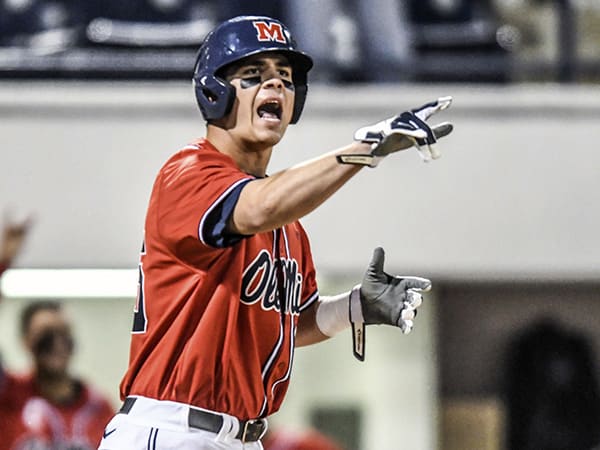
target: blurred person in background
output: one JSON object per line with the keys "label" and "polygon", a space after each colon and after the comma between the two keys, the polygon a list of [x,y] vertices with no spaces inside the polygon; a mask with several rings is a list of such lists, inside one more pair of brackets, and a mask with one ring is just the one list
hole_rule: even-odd
{"label": "blurred person in background", "polygon": [[[268,16],[287,22],[298,39],[298,44],[316,61],[311,73],[312,80],[322,82],[359,81],[396,82],[412,78],[412,68],[415,64],[413,51],[412,28],[407,16],[408,12],[405,3],[394,0],[372,0],[368,2],[357,0],[282,0],[278,1],[266,0],[231,0],[227,2],[219,2],[217,8],[217,16],[219,20],[225,20],[240,15],[253,15]],[[387,61],[382,66],[379,61]]]}
{"label": "blurred person in background", "polygon": [[506,387],[507,423],[507,447],[511,450],[581,450],[597,449],[600,442],[600,388],[596,374],[594,351],[589,337],[579,330],[565,326],[555,318],[543,317],[523,328],[511,341],[508,348]]}
{"label": "blurred person in background", "polygon": [[27,305],[22,311],[20,319],[20,329],[23,342],[32,359],[33,365],[30,373],[18,379],[18,392],[14,397],[21,396],[14,402],[22,406],[20,413],[21,422],[16,424],[18,430],[12,433],[16,435],[14,445],[9,450],[85,450],[95,448],[102,437],[104,425],[114,414],[114,410],[109,401],[84,382],[70,373],[69,369],[75,345],[70,323],[59,301],[52,300],[38,300]]}
{"label": "blurred person in background", "polygon": [[[21,384],[19,379],[11,373],[5,370],[0,354],[0,450],[8,450],[12,448],[17,435],[24,429],[20,416],[23,404],[23,397],[19,395]],[[31,217],[21,221],[13,221],[5,212],[0,245],[0,280],[2,275],[14,262],[21,251],[32,223]],[[0,303],[2,300],[2,292],[0,292]]]}
{"label": "blurred person in background", "polygon": [[263,440],[263,444],[264,450],[345,450],[339,444],[315,429],[309,429],[301,432],[285,430],[280,428],[269,428]]}
{"label": "blurred person in background", "polygon": [[281,20],[285,14],[284,13],[284,5],[285,1],[261,0],[230,0],[226,2],[216,2],[217,12],[217,17],[219,21],[224,21],[236,16],[245,15],[258,15],[274,17]]}
{"label": "blurred person in background", "polygon": [[284,0],[283,5],[283,13],[291,28],[299,37],[298,44],[315,59],[316,70],[312,76],[313,80],[325,82],[336,82],[345,81],[396,82],[412,78],[412,68],[415,64],[413,48],[412,26],[408,19],[406,3],[395,0],[372,0],[368,2],[357,0]]}

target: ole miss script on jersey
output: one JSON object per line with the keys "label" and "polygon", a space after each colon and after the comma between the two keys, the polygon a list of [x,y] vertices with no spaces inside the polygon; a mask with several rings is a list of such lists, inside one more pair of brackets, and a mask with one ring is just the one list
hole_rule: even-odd
{"label": "ole miss script on jersey", "polygon": [[240,171],[230,157],[219,152],[207,140],[200,140],[171,157],[159,172],[152,192],[145,224],[145,235],[139,268],[140,278],[138,298],[135,311],[129,368],[121,384],[121,396],[135,395],[180,402],[246,419],[263,417],[278,410],[287,389],[294,351],[294,336],[299,314],[318,299],[314,268],[307,235],[298,221],[281,229],[249,236],[227,235],[225,228],[242,188],[255,178]]}

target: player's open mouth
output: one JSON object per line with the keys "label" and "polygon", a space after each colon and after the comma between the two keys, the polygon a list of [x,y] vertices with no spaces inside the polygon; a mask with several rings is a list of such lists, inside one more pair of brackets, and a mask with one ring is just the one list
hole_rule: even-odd
{"label": "player's open mouth", "polygon": [[282,110],[281,106],[278,101],[274,100],[269,100],[258,107],[257,112],[260,118],[271,120],[277,120],[277,121],[281,120]]}

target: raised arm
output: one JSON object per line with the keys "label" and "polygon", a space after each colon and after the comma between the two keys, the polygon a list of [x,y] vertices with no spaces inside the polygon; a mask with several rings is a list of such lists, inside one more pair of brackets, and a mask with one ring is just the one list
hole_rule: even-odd
{"label": "raised arm", "polygon": [[392,153],[415,146],[426,161],[439,157],[439,151],[436,147],[436,140],[452,132],[452,125],[445,123],[430,128],[425,121],[434,113],[449,107],[451,100],[448,96],[413,110],[404,112],[387,120],[357,130],[354,137],[356,142],[334,151],[277,173],[271,176],[248,183],[242,191],[229,224],[231,231],[246,235],[271,230],[298,219],[313,211],[336,192],[364,166],[375,167],[381,159]]}
{"label": "raised arm", "polygon": [[242,191],[232,217],[231,229],[240,234],[251,234],[274,229],[298,219],[306,215],[318,207],[337,191],[364,166],[339,164],[336,159],[336,155],[343,153],[358,154],[370,151],[370,145],[356,142],[341,149],[278,172],[271,176],[253,181],[247,184]]}
{"label": "raised arm", "polygon": [[24,243],[27,234],[33,222],[32,216],[19,222],[12,221],[7,212],[4,213],[4,222],[0,244],[0,274],[10,266],[18,255]]}

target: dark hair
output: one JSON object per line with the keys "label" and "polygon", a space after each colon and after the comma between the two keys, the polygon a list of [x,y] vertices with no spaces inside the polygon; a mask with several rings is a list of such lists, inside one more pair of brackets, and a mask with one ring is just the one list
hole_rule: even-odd
{"label": "dark hair", "polygon": [[47,311],[60,312],[62,309],[62,305],[60,301],[56,300],[35,300],[24,307],[21,313],[20,318],[20,328],[21,336],[25,336],[27,333],[31,324],[34,315],[41,311]]}

